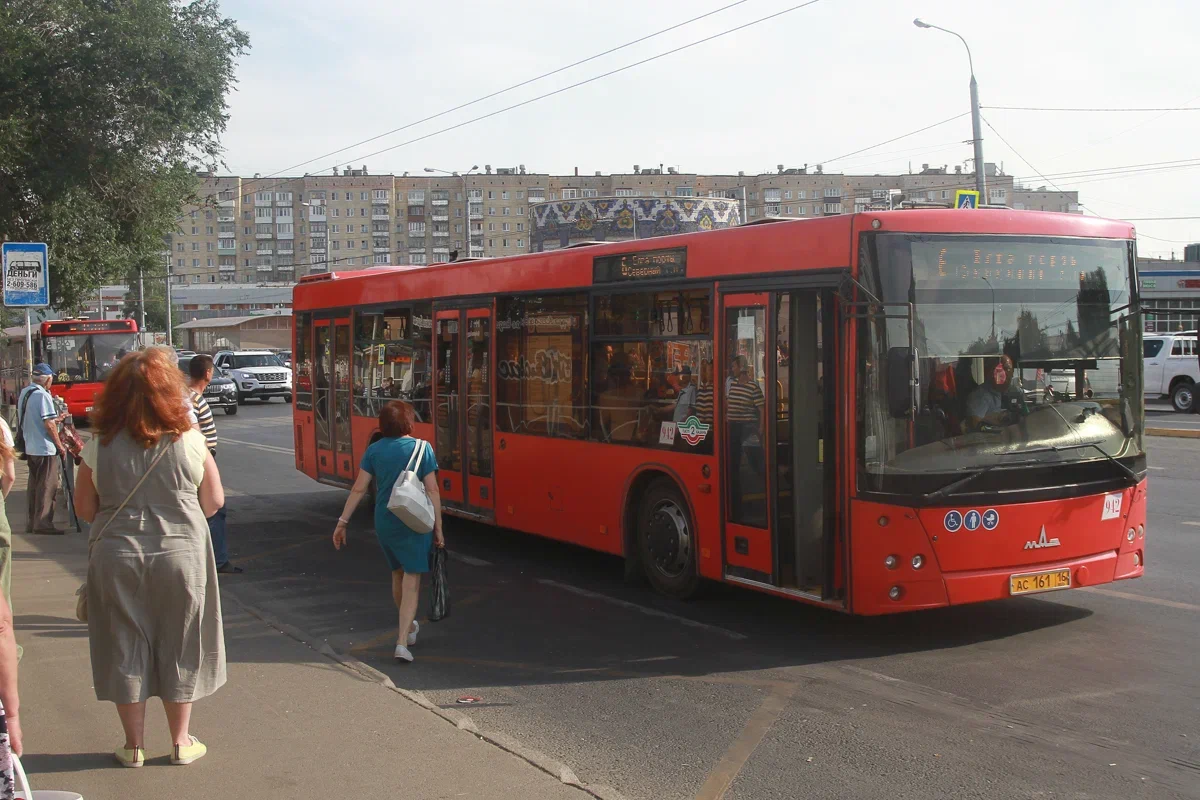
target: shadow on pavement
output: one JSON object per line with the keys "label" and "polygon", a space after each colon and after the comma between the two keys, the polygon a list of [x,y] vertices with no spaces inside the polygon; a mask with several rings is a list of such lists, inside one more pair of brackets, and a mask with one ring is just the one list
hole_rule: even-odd
{"label": "shadow on pavement", "polygon": [[[856,660],[955,647],[1008,638],[1090,616],[1089,610],[1032,598],[874,618],[858,618],[716,583],[692,603],[675,601],[623,582],[621,559],[524,534],[454,519],[446,521],[450,550],[471,560],[450,560],[451,616],[442,622],[423,623],[414,665],[392,664],[396,613],[391,601],[388,569],[373,534],[369,510],[361,508],[353,520],[348,548],[334,552],[329,537],[344,496],[295,494],[239,499],[230,505],[230,539],[234,560],[246,566],[246,574],[222,579],[223,590],[243,603],[305,631],[316,640],[403,678],[405,687],[428,690],[681,676],[696,678]],[[428,611],[426,581],[420,616]],[[288,509],[287,520],[277,518],[275,509]]]}

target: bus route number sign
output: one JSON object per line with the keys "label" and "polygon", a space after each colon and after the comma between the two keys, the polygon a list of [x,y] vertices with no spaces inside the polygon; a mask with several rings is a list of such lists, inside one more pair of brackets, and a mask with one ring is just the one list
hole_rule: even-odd
{"label": "bus route number sign", "polygon": [[606,283],[673,278],[681,278],[686,276],[686,248],[679,248],[595,257],[593,264],[593,283]]}

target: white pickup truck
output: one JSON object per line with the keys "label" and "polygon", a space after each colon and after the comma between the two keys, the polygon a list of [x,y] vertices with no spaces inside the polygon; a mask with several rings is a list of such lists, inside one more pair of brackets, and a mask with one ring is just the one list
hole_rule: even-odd
{"label": "white pickup truck", "polygon": [[1197,343],[1197,331],[1185,331],[1179,333],[1157,334],[1144,334],[1144,369],[1145,395],[1147,399],[1169,398],[1175,410],[1181,412],[1200,411],[1200,405],[1195,402],[1197,387],[1200,382],[1200,350]]}

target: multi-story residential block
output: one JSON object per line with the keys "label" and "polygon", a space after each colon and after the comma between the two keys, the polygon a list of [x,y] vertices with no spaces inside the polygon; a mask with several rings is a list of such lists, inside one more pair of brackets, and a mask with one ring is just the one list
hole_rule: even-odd
{"label": "multi-story residential block", "polygon": [[[686,173],[660,164],[652,167],[634,166],[631,172],[554,175],[526,171],[525,166],[473,169],[457,175],[435,172],[372,175],[364,165],[323,175],[245,178],[201,173],[196,205],[184,207],[177,230],[168,243],[175,283],[192,285],[229,283],[248,284],[290,282],[310,273],[391,264],[428,264],[457,258],[505,256],[534,250],[532,209],[547,202],[612,198],[722,198],[738,203],[737,215],[724,215],[725,224],[750,222],[767,217],[806,217],[883,209],[901,204],[950,204],[957,188],[974,188],[973,173],[926,165],[919,172],[897,175],[853,175],[825,172],[821,166],[786,169],[782,164],[774,173],[717,175]],[[1012,178],[986,164],[987,203],[1013,206],[1016,196]]]}
{"label": "multi-story residential block", "polygon": [[1018,185],[1013,187],[1012,208],[1019,210],[1030,210],[1082,214],[1082,208],[1079,203],[1078,191],[1067,191],[1049,190],[1044,186],[1040,186],[1034,189]]}

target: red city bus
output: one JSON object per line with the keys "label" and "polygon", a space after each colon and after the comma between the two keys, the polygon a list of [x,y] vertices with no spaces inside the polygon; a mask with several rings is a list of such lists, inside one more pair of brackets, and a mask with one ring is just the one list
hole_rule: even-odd
{"label": "red city bus", "polygon": [[[63,398],[71,415],[78,418],[86,417],[109,372],[118,360],[127,353],[139,349],[137,323],[132,319],[102,320],[77,319],[45,321],[33,333],[34,364],[42,360],[55,370],[55,381],[51,388],[52,394]],[[9,329],[9,342],[4,355],[3,397],[6,404],[14,404],[21,388],[27,384],[24,330]]]}
{"label": "red city bus", "polygon": [[[411,402],[419,416],[416,434],[434,443],[446,512],[625,556],[629,573],[641,570],[660,592],[686,597],[705,577],[859,614],[881,614],[1099,584],[1142,576],[1146,497],[1141,348],[1133,233],[1129,224],[1063,214],[957,209],[860,213],[462,263],[376,269],[308,276],[294,289],[296,468],[320,482],[349,487],[363,451],[377,435],[377,409],[394,396]],[[1057,370],[1075,378],[1055,385],[1044,377]]]}

